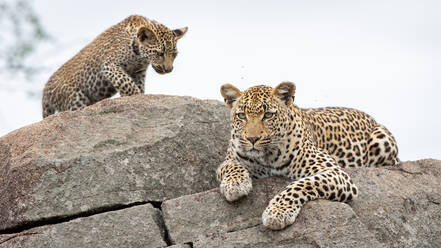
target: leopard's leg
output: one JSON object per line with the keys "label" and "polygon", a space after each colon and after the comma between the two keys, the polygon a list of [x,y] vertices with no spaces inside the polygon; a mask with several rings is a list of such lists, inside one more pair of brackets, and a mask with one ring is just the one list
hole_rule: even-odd
{"label": "leopard's leg", "polygon": [[400,161],[398,157],[398,149],[397,144],[394,138],[390,132],[384,127],[384,126],[380,125],[373,130],[367,144],[367,149],[366,154],[368,158],[365,165],[370,167],[373,166],[377,167],[379,166],[396,165]]}
{"label": "leopard's leg", "polygon": [[104,75],[105,79],[110,81],[114,87],[120,94],[122,96],[129,96],[142,93],[141,88],[137,86],[135,82],[129,74],[120,66],[116,65],[113,63],[107,63],[103,68],[102,74]]}
{"label": "leopard's leg", "polygon": [[83,109],[83,108],[92,104],[88,97],[81,91],[74,91],[70,96],[70,100],[68,105],[69,105],[68,109],[72,111]]}
{"label": "leopard's leg", "polygon": [[145,93],[145,83],[146,73],[146,69],[142,69],[144,70],[140,70],[136,72],[135,72],[134,76],[134,80],[136,85],[140,90],[141,93]]}
{"label": "leopard's leg", "polygon": [[51,82],[48,82],[46,86],[44,87],[42,97],[42,115],[43,119],[53,114],[58,110],[55,102],[53,102],[56,97],[57,93],[50,85]]}
{"label": "leopard's leg", "polygon": [[228,201],[234,201],[244,196],[248,195],[252,188],[252,181],[248,171],[237,162],[227,160],[218,167],[217,172],[217,179],[220,183],[220,191],[225,197]]}
{"label": "leopard's leg", "polygon": [[347,174],[336,165],[333,165],[332,167],[321,172],[301,179],[290,184],[281,192],[272,199],[262,215],[262,221],[265,227],[275,230],[280,230],[293,223],[300,211],[302,206],[307,202],[318,198],[344,202],[349,201],[357,196],[358,191],[357,188]]}
{"label": "leopard's leg", "polygon": [[53,114],[55,114],[56,110],[55,106],[50,102],[49,96],[43,95],[42,104],[42,113],[43,119]]}

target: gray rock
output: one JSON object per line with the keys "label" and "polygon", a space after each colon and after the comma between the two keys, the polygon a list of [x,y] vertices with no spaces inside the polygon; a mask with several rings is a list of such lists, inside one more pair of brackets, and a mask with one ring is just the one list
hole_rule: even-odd
{"label": "gray rock", "polygon": [[185,242],[194,241],[194,247],[287,247],[296,246],[303,247],[441,247],[441,161],[433,160],[423,160],[415,162],[407,162],[395,167],[346,169],[360,190],[360,196],[349,204],[321,200],[309,202],[302,210],[296,222],[291,226],[281,232],[266,230],[261,224],[261,214],[271,198],[289,182],[279,178],[271,178],[253,181],[254,187],[250,195],[238,202],[228,203],[220,194],[217,189],[165,201],[162,208],[166,225],[169,231],[171,240],[175,242]]}
{"label": "gray rock", "polygon": [[176,245],[168,246],[168,248],[190,248],[192,247],[188,244],[180,244]]}
{"label": "gray rock", "polygon": [[302,213],[293,225],[281,231],[273,231],[266,228],[261,225],[251,228],[232,232],[215,233],[201,238],[193,244],[195,248],[204,247],[263,247],[276,247],[280,248],[297,247],[307,248],[324,247],[354,247],[379,248],[384,246],[375,239],[375,238],[357,218],[354,212],[347,204],[322,200],[309,202],[302,211]]}
{"label": "gray rock", "polygon": [[[345,168],[359,188],[360,197],[349,204],[322,200],[307,203],[293,225],[281,231],[266,230],[261,224],[261,215],[270,199],[288,184],[289,180],[276,177],[253,181],[254,187],[249,196],[237,202],[229,203],[220,195],[214,171],[224,158],[229,137],[228,111],[221,102],[203,101],[188,97],[140,95],[131,97],[104,100],[81,111],[60,113],[35,124],[20,129],[0,138],[0,247],[162,247],[173,244],[175,248],[206,247],[390,247],[441,247],[441,161],[431,159],[403,163],[395,167],[373,168]],[[153,208],[148,202],[157,207],[162,202],[161,209]]]}
{"label": "gray rock", "polygon": [[360,190],[359,198],[350,205],[359,218],[375,236],[378,240],[388,247],[441,247],[441,161],[429,159],[412,162],[406,162],[396,167],[353,169],[347,170]]}
{"label": "gray rock", "polygon": [[253,190],[249,196],[237,202],[229,203],[223,198],[217,189],[188,196],[181,197],[164,202],[162,208],[165,222],[173,242],[186,242],[197,240],[193,247],[267,247],[272,244],[276,247],[290,247],[294,245],[301,247],[347,247],[362,242],[367,247],[383,247],[356,217],[349,205],[343,203],[320,200],[307,203],[294,225],[282,231],[271,231],[261,226],[261,216],[269,201],[277,192],[282,190],[289,181],[281,178],[274,177],[255,181]]}
{"label": "gray rock", "polygon": [[162,205],[163,216],[171,238],[172,242],[177,243],[191,242],[207,234],[216,233],[231,232],[256,226],[261,224],[261,215],[269,201],[277,192],[282,190],[289,181],[283,178],[275,177],[254,181],[253,189],[249,196],[242,199],[236,202],[228,203],[219,192],[218,188],[208,191],[165,201]]}
{"label": "gray rock", "polygon": [[207,190],[216,187],[215,170],[224,157],[229,137],[228,111],[224,104],[216,101],[204,101],[189,97],[149,95],[139,95],[102,101],[81,111],[65,112],[51,116],[38,123],[20,129],[0,138],[0,217],[0,231],[24,225],[30,222],[76,215],[114,206],[122,206],[138,202],[160,201]]}
{"label": "gray rock", "polygon": [[104,247],[163,247],[167,246],[163,239],[163,226],[161,214],[159,210],[154,208],[149,204],[137,206],[121,210],[108,212],[87,217],[77,219],[64,223],[34,228],[14,235],[0,236],[0,247],[9,248],[15,248],[19,247],[28,248],[51,248],[60,247],[64,248],[87,247],[93,248]]}

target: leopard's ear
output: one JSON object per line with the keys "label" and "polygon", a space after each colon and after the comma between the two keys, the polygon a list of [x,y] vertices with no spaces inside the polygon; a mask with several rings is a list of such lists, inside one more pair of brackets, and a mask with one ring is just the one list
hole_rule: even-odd
{"label": "leopard's ear", "polygon": [[183,37],[188,30],[188,27],[184,27],[182,28],[173,30],[173,32],[175,35],[176,39],[179,39]]}
{"label": "leopard's ear", "polygon": [[220,90],[221,94],[222,95],[227,106],[231,109],[233,105],[233,104],[242,94],[242,92],[234,86],[230,84],[225,84],[223,85],[222,85]]}
{"label": "leopard's ear", "polygon": [[156,42],[157,42],[157,38],[155,34],[152,30],[147,27],[141,27],[138,31],[138,32],[137,36],[140,43],[143,44],[152,44]]}
{"label": "leopard's ear", "polygon": [[294,96],[296,88],[295,84],[291,82],[286,82],[288,81],[284,82],[283,82],[278,85],[273,89],[272,94],[279,99],[288,106],[288,105],[292,104],[294,100]]}

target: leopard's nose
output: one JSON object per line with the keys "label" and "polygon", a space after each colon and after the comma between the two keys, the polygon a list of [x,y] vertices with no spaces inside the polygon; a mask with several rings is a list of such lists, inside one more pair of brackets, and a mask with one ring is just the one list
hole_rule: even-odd
{"label": "leopard's nose", "polygon": [[169,67],[166,67],[165,70],[166,73],[170,73],[173,69],[173,66]]}
{"label": "leopard's nose", "polygon": [[248,142],[249,140],[253,145],[261,138],[259,137],[247,137]]}

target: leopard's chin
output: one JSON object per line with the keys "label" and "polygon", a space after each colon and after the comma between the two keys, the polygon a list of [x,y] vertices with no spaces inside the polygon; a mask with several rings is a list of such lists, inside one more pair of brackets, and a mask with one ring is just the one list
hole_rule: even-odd
{"label": "leopard's chin", "polygon": [[256,158],[261,157],[265,155],[264,151],[258,150],[260,149],[252,148],[247,150],[246,149],[245,154],[249,157]]}

